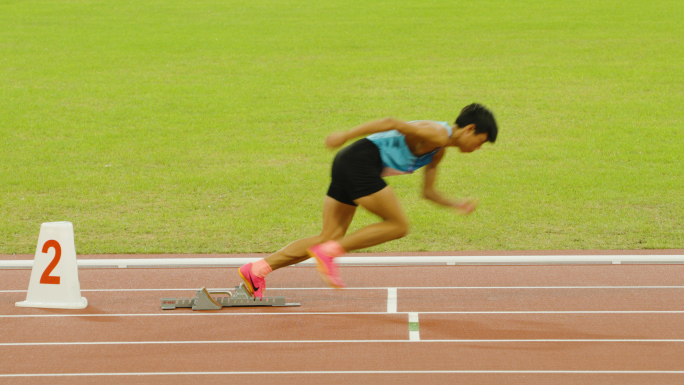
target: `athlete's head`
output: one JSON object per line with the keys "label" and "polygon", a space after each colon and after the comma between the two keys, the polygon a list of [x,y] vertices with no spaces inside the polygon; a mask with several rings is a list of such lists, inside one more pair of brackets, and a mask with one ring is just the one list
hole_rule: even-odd
{"label": "athlete's head", "polygon": [[494,143],[497,137],[498,129],[495,119],[491,111],[482,105],[474,103],[464,107],[461,111],[455,122],[456,126],[460,129],[464,129],[465,133],[462,138],[459,144],[461,151],[466,152],[471,152],[477,149],[487,141]]}

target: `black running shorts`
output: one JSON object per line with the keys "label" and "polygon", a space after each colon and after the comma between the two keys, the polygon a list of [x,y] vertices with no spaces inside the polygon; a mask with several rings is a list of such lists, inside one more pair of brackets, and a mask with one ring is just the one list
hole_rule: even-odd
{"label": "black running shorts", "polygon": [[346,147],[337,153],[332,164],[332,181],[328,190],[327,195],[340,202],[355,206],[354,200],[370,195],[383,189],[387,185],[381,177],[383,167],[379,149],[374,143],[369,140],[364,138]]}

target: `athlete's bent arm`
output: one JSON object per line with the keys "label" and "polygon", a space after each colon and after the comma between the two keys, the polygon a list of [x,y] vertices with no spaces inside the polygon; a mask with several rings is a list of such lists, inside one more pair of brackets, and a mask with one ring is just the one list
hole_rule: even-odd
{"label": "athlete's bent arm", "polygon": [[475,210],[477,205],[476,201],[469,199],[467,199],[456,201],[449,199],[440,194],[435,188],[438,165],[441,161],[444,155],[445,150],[443,149],[434,155],[432,162],[425,166],[423,193],[423,197],[442,206],[451,207],[455,209],[460,213],[466,215],[470,214]]}

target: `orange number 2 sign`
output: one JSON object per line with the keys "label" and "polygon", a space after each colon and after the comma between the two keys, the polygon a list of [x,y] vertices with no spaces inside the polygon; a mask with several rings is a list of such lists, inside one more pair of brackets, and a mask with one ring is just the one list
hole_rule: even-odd
{"label": "orange number 2 sign", "polygon": [[42,275],[40,281],[41,284],[60,284],[60,276],[52,276],[50,275],[58,263],[61,257],[61,246],[57,241],[53,240],[48,240],[44,245],[41,252],[46,253],[51,248],[55,248],[55,256]]}

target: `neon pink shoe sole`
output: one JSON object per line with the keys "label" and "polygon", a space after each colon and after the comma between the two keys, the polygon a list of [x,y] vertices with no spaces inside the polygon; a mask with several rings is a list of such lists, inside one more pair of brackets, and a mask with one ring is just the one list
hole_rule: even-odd
{"label": "neon pink shoe sole", "polygon": [[315,245],[307,250],[308,254],[317,261],[317,270],[322,280],[329,286],[335,288],[345,288],[346,286],[339,275],[337,265],[333,260],[334,258],[326,253],[320,245]]}
{"label": "neon pink shoe sole", "polygon": [[256,298],[262,299],[266,286],[264,278],[257,277],[256,275],[252,274],[251,270],[252,262],[242,266],[239,270],[239,274],[245,284],[245,286],[250,293]]}

